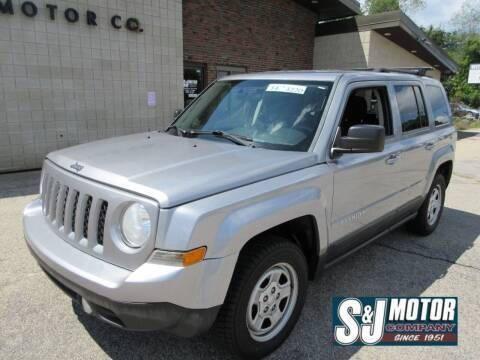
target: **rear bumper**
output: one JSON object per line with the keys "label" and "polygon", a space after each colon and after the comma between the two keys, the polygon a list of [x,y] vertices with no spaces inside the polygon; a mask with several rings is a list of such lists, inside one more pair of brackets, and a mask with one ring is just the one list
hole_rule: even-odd
{"label": "rear bumper", "polygon": [[[161,330],[180,336],[187,337],[191,337],[205,332],[211,327],[215,320],[221,306],[217,306],[206,309],[190,309],[169,303],[126,303],[116,302],[104,297],[98,295],[71,282],[60,275],[39,259],[29,246],[29,248],[32,254],[36,259],[42,269],[52,281],[56,285],[73,300],[79,303],[87,313],[113,326],[125,329],[138,331]],[[87,304],[85,307],[85,300]]]}

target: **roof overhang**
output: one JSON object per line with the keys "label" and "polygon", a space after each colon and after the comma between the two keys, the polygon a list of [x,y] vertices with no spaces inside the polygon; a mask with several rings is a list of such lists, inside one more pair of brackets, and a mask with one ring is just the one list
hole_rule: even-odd
{"label": "roof overhang", "polygon": [[458,65],[444,50],[439,47],[431,40],[427,36],[410,18],[401,11],[393,11],[384,13],[366,16],[358,16],[346,19],[335,21],[324,22],[317,24],[316,35],[321,36],[364,31],[374,31],[408,51],[440,71],[444,74],[450,74],[458,72]]}
{"label": "roof overhang", "polygon": [[357,15],[361,13],[361,8],[359,2],[355,0],[293,0],[317,13],[319,20],[324,20],[347,17]]}

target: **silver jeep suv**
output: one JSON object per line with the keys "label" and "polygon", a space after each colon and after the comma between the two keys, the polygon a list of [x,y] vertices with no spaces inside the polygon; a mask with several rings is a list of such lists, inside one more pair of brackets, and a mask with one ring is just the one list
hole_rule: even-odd
{"label": "silver jeep suv", "polygon": [[402,73],[365,71],[329,72],[279,72],[230,76],[215,82],[180,114],[168,129],[99,141],[50,153],[45,160],[41,183],[41,197],[27,206],[23,215],[26,241],[33,255],[50,279],[81,305],[84,311],[112,325],[127,329],[146,330],[158,329],[184,336],[192,336],[206,331],[213,325],[231,350],[244,357],[261,357],[271,352],[281,344],[292,330],[304,304],[308,284],[321,270],[403,223],[422,236],[430,234],[439,223],[454,159],[456,133],[451,123],[451,112],[442,84],[429,78]]}

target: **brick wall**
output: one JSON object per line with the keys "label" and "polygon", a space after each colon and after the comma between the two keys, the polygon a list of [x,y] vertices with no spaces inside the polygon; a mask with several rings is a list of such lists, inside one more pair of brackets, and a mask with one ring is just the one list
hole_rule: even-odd
{"label": "brick wall", "polygon": [[[0,172],[5,171],[40,167],[45,155],[52,150],[107,137],[161,128],[171,121],[174,110],[183,105],[182,84],[183,73],[182,0],[32,0],[39,12],[31,18],[21,12],[22,0],[12,0],[14,15],[0,12]],[[131,32],[124,27],[128,17],[138,18],[144,29],[143,33]],[[77,22],[69,23],[63,14],[68,7],[78,11],[79,17]],[[95,12],[97,26],[88,25],[86,14],[87,10]],[[156,91],[156,106],[148,106],[147,96],[149,91]],[[46,3],[57,5],[56,16],[52,21]],[[110,22],[113,15],[122,16],[117,21],[122,28],[116,30]]]}
{"label": "brick wall", "polygon": [[290,0],[183,0],[184,57],[185,61],[202,63],[207,65],[208,83],[216,78],[216,65],[246,67],[248,72],[254,72],[270,70],[279,70],[312,69],[316,14],[295,2]]}

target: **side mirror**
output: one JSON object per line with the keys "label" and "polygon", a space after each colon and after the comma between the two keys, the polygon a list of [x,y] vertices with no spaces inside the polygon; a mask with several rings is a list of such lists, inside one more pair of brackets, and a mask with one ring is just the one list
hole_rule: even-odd
{"label": "side mirror", "polygon": [[174,112],[173,117],[174,121],[183,111],[183,109],[177,109]]}
{"label": "side mirror", "polygon": [[383,126],[375,125],[356,125],[349,128],[347,137],[338,137],[332,150],[332,154],[339,153],[368,153],[381,152],[384,150],[385,136],[385,129]]}

